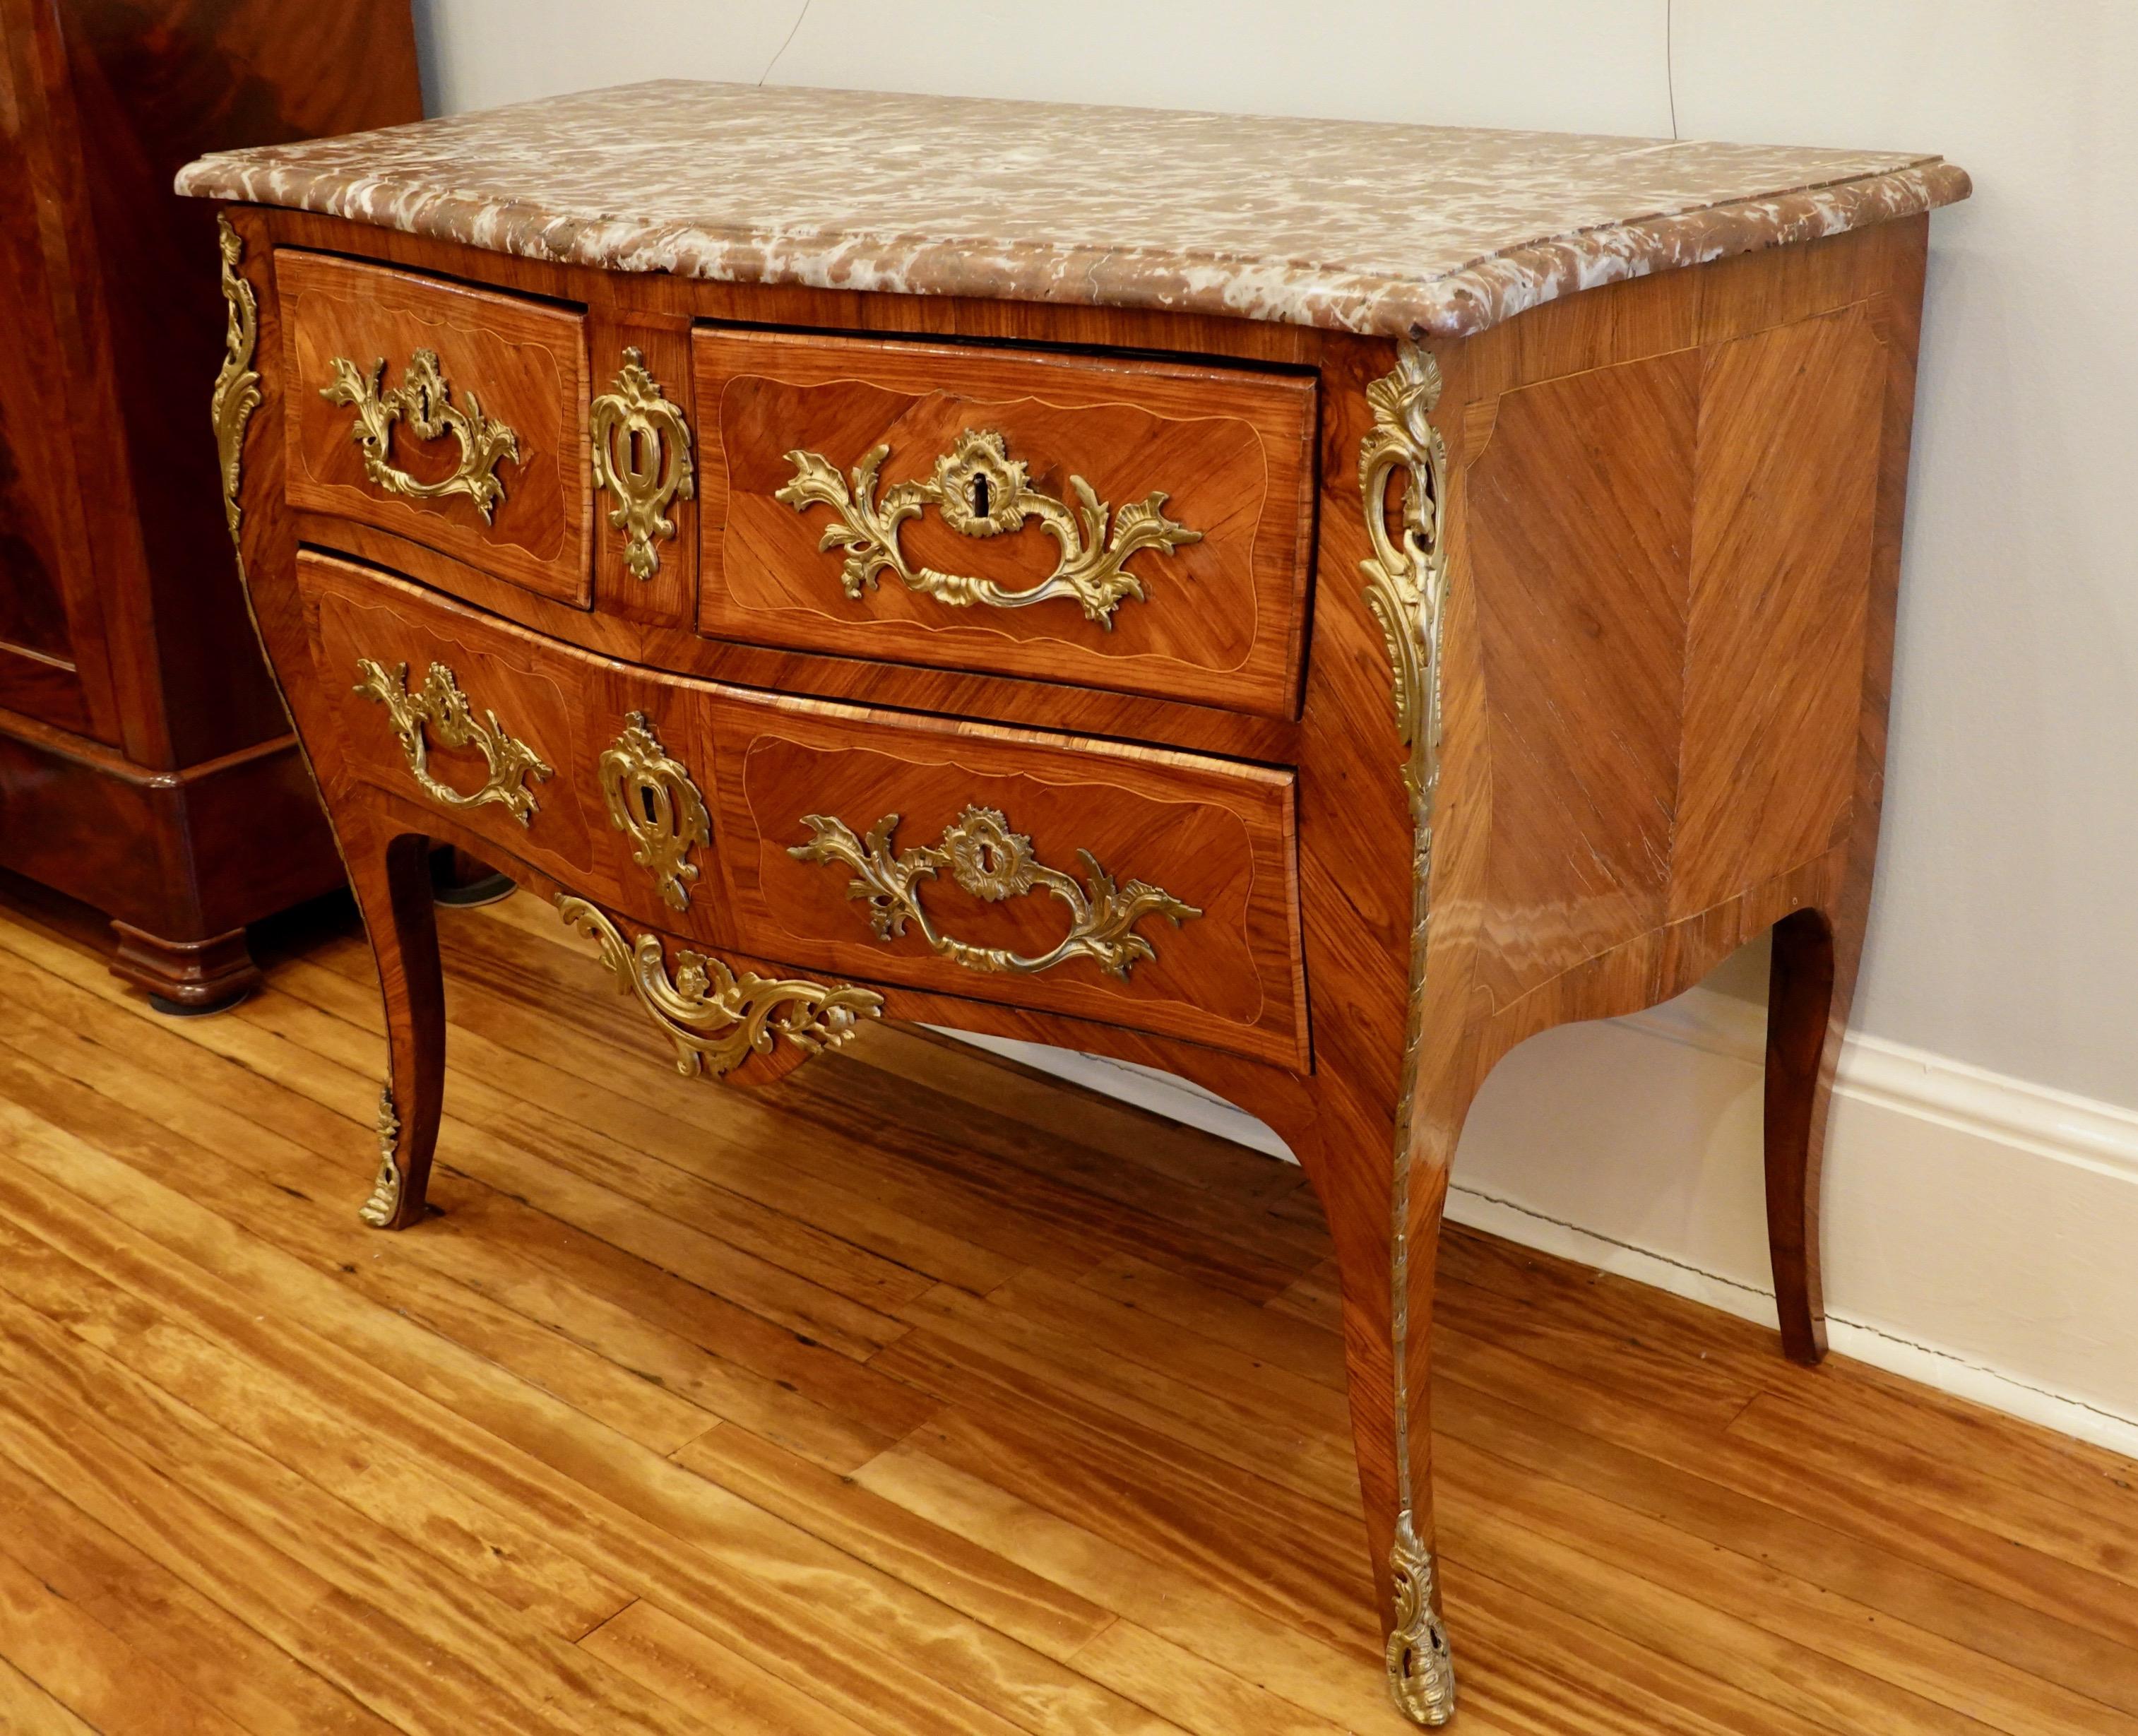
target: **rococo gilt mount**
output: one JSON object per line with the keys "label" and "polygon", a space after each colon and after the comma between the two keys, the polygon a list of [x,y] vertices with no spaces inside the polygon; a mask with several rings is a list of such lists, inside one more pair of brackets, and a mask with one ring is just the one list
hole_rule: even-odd
{"label": "rococo gilt mount", "polygon": [[1928,212],[1969,189],[1935,158],[656,84],[194,163],[180,189],[222,201],[229,356],[213,399],[228,511],[257,625],[329,811],[376,952],[390,1035],[370,1222],[417,1225],[439,1124],[445,1018],[424,861],[434,841],[470,849],[549,900],[683,1072],[763,1081],[891,1017],[1120,1055],[1189,1076],[1271,1122],[1305,1163],[1328,1217],[1341,1280],[1350,1407],[1392,1695],[1421,1724],[1453,1715],[1456,1680],[1434,1563],[1429,1376],[1435,1251],[1449,1166],[1469,1102],[1500,1056],[1545,1027],[1654,1004],[1771,929],[1766,1194],[1784,1348],[1819,1356],[1818,1176],[1828,1091],[1860,953],[1874,849]]}

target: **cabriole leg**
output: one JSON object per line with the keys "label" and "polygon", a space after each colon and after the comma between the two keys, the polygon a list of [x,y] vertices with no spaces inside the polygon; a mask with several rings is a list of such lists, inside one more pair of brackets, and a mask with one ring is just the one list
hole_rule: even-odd
{"label": "cabriole leg", "polygon": [[1820,1261],[1820,1194],[1824,1139],[1845,1009],[1836,1007],[1836,934],[1825,913],[1804,909],[1783,919],[1773,929],[1765,1098],[1765,1153],[1769,1238],[1784,1351],[1794,1360],[1813,1364],[1825,1354],[1826,1338]]}
{"label": "cabriole leg", "polygon": [[365,1222],[380,1228],[403,1230],[423,1216],[426,1187],[442,1106],[445,1017],[427,837],[404,833],[378,847],[361,835],[369,829],[344,822],[343,831],[353,886],[371,944],[383,998],[388,1047],[388,1079],[382,1092],[378,1122],[380,1161],[374,1188],[359,1212]]}
{"label": "cabriole leg", "polygon": [[1397,1229],[1391,1261],[1398,1506],[1390,1554],[1391,1626],[1387,1637],[1386,1661],[1391,1695],[1398,1709],[1421,1726],[1444,1725],[1456,1710],[1456,1680],[1436,1570],[1430,1382],[1434,1288],[1449,1168],[1472,1092],[1455,1065],[1435,1065],[1429,1044],[1398,1128],[1392,1219]]}
{"label": "cabriole leg", "polygon": [[[1432,1465],[1430,1379],[1434,1285],[1450,1158],[1472,1095],[1462,1063],[1472,1052],[1467,1046],[1417,1067],[1414,1087],[1397,1115],[1384,1109],[1369,1130],[1340,1089],[1325,1090],[1320,1129],[1329,1184],[1322,1187],[1342,1280],[1348,1393],[1383,1628],[1389,1691],[1397,1708],[1418,1724],[1437,1728],[1452,1717],[1457,1698],[1452,1654],[1439,1598]],[[1326,1162],[1332,1134],[1369,1138],[1370,1165]],[[1406,1067],[1418,1064],[1416,1047],[1405,1055]]]}

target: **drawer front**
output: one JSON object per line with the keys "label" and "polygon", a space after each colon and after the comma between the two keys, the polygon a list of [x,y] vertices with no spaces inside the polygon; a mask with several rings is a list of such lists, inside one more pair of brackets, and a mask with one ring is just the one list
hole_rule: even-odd
{"label": "drawer front", "polygon": [[582,607],[590,605],[591,479],[587,437],[588,391],[584,323],[576,313],[380,267],[286,249],[275,257],[286,360],[287,497],[293,506],[359,520],[422,543],[544,597]]}
{"label": "drawer front", "polygon": [[1191,1038],[1288,1065],[1305,1064],[1305,1025],[1297,939],[1292,774],[1181,754],[913,719],[902,714],[740,694],[718,702],[715,734],[720,870],[735,911],[770,954],[837,973],[1074,1014]]}
{"label": "drawer front", "polygon": [[627,712],[659,707],[656,683],[622,682],[616,666],[572,653],[356,566],[307,551],[298,555],[299,581],[310,617],[317,680],[336,710],[341,764],[349,778],[452,819],[559,880],[652,919],[660,906],[651,897],[634,903],[593,768]]}
{"label": "drawer front", "polygon": [[564,646],[349,563],[307,551],[298,560],[320,680],[336,703],[345,773],[422,808],[446,812],[508,854],[620,913],[723,949],[857,981],[897,983],[1179,1036],[1290,1067],[1306,1064],[1291,773],[1203,758],[801,700],[661,675]]}
{"label": "drawer front", "polygon": [[1289,716],[1296,704],[1311,527],[1315,385],[1303,375],[1005,350],[702,328],[693,336],[702,502],[700,628],[710,636],[890,661],[1015,675]]}

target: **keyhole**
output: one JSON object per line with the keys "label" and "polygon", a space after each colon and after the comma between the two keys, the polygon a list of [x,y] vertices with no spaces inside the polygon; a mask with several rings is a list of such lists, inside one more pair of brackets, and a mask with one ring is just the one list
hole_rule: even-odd
{"label": "keyhole", "polygon": [[658,824],[658,815],[655,795],[650,788],[641,786],[637,792],[639,800],[647,823],[650,826]]}
{"label": "keyhole", "polygon": [[984,475],[975,475],[972,481],[973,514],[976,518],[985,519],[990,515],[990,487],[988,480]]}
{"label": "keyhole", "polygon": [[982,875],[988,877],[993,877],[998,871],[997,852],[992,845],[983,843],[978,850],[979,862]]}

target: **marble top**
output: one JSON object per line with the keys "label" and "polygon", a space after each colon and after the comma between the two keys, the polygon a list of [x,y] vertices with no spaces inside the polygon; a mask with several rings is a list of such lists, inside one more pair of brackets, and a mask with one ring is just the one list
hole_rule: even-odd
{"label": "marble top", "polygon": [[1198,311],[1389,335],[1463,336],[1555,297],[1622,279],[1851,230],[1965,198],[1969,178],[1937,156],[1078,106],[670,80],[613,88],[338,138],[215,154],[180,172],[182,193],[305,209],[542,260],[726,280]]}

